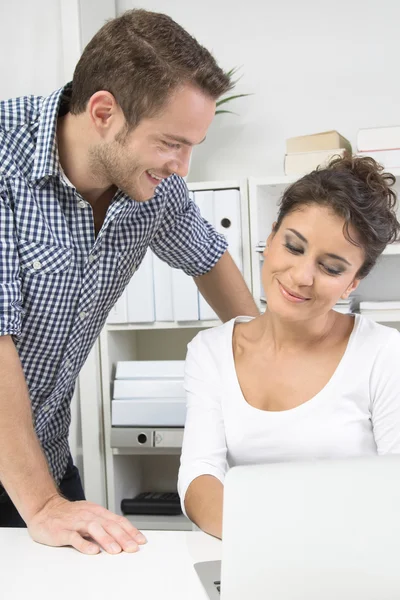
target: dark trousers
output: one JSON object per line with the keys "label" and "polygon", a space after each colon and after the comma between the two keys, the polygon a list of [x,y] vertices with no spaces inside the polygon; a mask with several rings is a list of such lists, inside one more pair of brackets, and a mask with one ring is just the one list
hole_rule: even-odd
{"label": "dark trousers", "polygon": [[[84,493],[78,469],[74,466],[72,458],[70,455],[68,462],[66,471],[59,487],[61,494],[70,501],[85,500]],[[1,486],[0,487],[0,491],[4,491],[0,496],[0,527],[26,527],[26,525],[12,502]]]}

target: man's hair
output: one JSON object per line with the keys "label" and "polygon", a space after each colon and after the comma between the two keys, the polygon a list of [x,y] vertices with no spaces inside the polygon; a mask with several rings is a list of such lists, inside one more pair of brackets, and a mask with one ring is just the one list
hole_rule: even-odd
{"label": "man's hair", "polygon": [[105,90],[113,95],[123,112],[129,128],[133,128],[145,117],[153,117],[159,113],[173,92],[182,85],[191,84],[213,99],[217,99],[233,87],[229,75],[220,68],[209,51],[198,43],[193,37],[167,15],[147,11],[140,9],[128,10],[120,16],[107,22],[97,33],[87,45],[76,67],[73,78],[70,111],[75,115],[84,112],[91,96],[98,91]]}

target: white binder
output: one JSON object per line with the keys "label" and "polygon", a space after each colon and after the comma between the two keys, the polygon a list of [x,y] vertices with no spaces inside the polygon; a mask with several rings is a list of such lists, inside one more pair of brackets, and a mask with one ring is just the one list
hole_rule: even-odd
{"label": "white binder", "polygon": [[[194,199],[199,208],[202,217],[215,227],[214,204],[214,192],[210,189],[205,191],[196,191],[194,194]],[[211,320],[218,320],[218,316],[200,293],[198,291],[199,315],[199,319],[204,321]]]}
{"label": "white binder", "polygon": [[198,296],[198,290],[193,278],[185,274],[182,270],[172,269],[172,284],[174,321],[195,321],[199,319]]}
{"label": "white binder", "polygon": [[238,189],[229,189],[225,190],[218,190],[214,191],[214,208],[215,228],[226,237],[229,246],[228,250],[239,269],[243,274],[243,256],[241,226],[240,197]]}
{"label": "white binder", "polygon": [[107,323],[111,324],[122,323],[126,323],[128,319],[127,310],[127,294],[125,289],[120,297],[112,308],[107,318]]}
{"label": "white binder", "polygon": [[174,321],[172,290],[172,270],[170,266],[153,254],[154,293],[155,305],[155,321]]}
{"label": "white binder", "polygon": [[155,320],[154,299],[153,274],[153,256],[152,251],[148,250],[139,268],[132,278],[127,287],[127,307],[128,321],[132,323],[152,322]]}

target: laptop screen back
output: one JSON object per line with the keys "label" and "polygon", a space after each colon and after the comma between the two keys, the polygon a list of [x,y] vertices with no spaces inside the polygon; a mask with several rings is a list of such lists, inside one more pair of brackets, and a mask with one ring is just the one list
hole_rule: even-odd
{"label": "laptop screen back", "polygon": [[266,600],[393,600],[400,597],[400,456],[315,461],[306,463],[284,463],[233,468],[229,471],[225,482],[224,505],[221,600]]}

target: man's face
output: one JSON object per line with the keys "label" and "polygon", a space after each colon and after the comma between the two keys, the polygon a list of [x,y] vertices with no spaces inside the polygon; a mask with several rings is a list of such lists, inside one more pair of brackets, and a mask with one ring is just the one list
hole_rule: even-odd
{"label": "man's face", "polygon": [[128,133],[124,129],[110,142],[103,142],[90,148],[90,163],[93,174],[101,181],[102,185],[116,186],[136,201],[146,201],[153,197],[155,189],[163,179],[174,173],[184,177],[187,173],[192,147],[202,142],[215,114],[215,101],[196,88],[188,85],[174,92],[160,115],[153,118],[144,118],[135,129]]}

